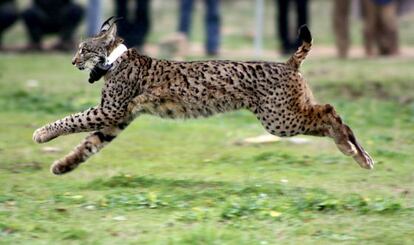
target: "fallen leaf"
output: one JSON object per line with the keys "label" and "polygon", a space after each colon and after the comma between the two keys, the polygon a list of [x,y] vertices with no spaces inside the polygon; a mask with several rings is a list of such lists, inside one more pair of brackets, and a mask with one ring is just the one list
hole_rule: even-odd
{"label": "fallen leaf", "polygon": [[278,217],[282,215],[282,213],[275,211],[270,211],[270,216],[273,217]]}
{"label": "fallen leaf", "polygon": [[93,205],[88,205],[84,207],[84,208],[88,210],[93,210],[97,208]]}
{"label": "fallen leaf", "polygon": [[128,219],[124,216],[116,216],[112,218],[113,220],[120,221],[125,221]]}
{"label": "fallen leaf", "polygon": [[270,134],[265,134],[267,135],[261,135],[259,136],[246,138],[242,140],[235,143],[236,144],[240,145],[251,144],[263,144],[272,143],[280,141],[280,137],[275,136]]}
{"label": "fallen leaf", "polygon": [[73,199],[78,200],[83,198],[83,196],[81,195],[68,195],[67,197],[71,199]]}
{"label": "fallen leaf", "polygon": [[310,139],[305,138],[301,137],[293,137],[291,138],[287,138],[286,141],[287,141],[294,144],[306,144],[310,142]]}
{"label": "fallen leaf", "polygon": [[63,213],[68,211],[66,210],[68,209],[59,207],[54,209],[58,212],[59,212]]}
{"label": "fallen leaf", "polygon": [[57,147],[53,147],[47,146],[42,148],[42,152],[47,153],[57,153],[62,152],[62,149]]}
{"label": "fallen leaf", "polygon": [[39,85],[39,81],[32,79],[31,80],[27,80],[26,83],[26,87],[29,88],[37,88]]}

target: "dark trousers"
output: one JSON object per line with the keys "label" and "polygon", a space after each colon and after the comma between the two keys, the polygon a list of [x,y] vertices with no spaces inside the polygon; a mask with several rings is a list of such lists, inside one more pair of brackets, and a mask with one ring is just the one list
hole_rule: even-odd
{"label": "dark trousers", "polygon": [[[205,22],[206,38],[206,42],[205,47],[208,54],[214,54],[218,52],[219,45],[220,41],[220,17],[219,8],[220,0],[204,0],[206,7]],[[191,23],[194,0],[180,0],[180,11],[179,28],[178,26],[179,31],[185,33],[188,37],[191,27]]]}
{"label": "dark trousers", "polygon": [[362,0],[364,16],[364,38],[366,54],[369,56],[374,54],[375,47],[380,55],[395,55],[399,53],[398,27],[397,8],[397,1],[392,1],[387,4],[376,4],[375,1],[369,0]]}
{"label": "dark trousers", "polygon": [[75,31],[83,16],[83,11],[82,7],[76,4],[71,3],[66,5],[61,8],[56,10],[54,13],[47,12],[35,5],[32,6],[28,9],[23,12],[23,18],[32,43],[39,44],[42,38],[45,34],[55,33],[59,33],[60,37],[62,41],[70,41],[72,38]]}
{"label": "dark trousers", "polygon": [[[289,52],[297,48],[300,44],[296,36],[296,31],[301,26],[308,23],[308,0],[275,0],[278,7],[278,15],[277,17],[279,38],[281,42],[282,50],[285,52]],[[289,12],[292,2],[295,2],[297,21],[297,28],[294,33],[289,31]]]}
{"label": "dark trousers", "polygon": [[336,45],[339,57],[343,58],[347,57],[350,45],[349,23],[349,19],[351,4],[351,0],[335,0],[334,4],[333,17],[334,20],[333,24],[335,36]]}
{"label": "dark trousers", "polygon": [[123,17],[123,19],[118,22],[118,33],[125,41],[126,45],[130,46],[134,46],[141,47],[144,43],[147,35],[150,29],[150,0],[136,0],[135,13],[134,17],[132,20],[128,18],[128,0],[116,0],[116,13],[117,17]]}
{"label": "dark trousers", "polygon": [[0,5],[0,46],[2,42],[2,35],[5,30],[15,23],[15,22],[18,18],[18,15],[17,10],[13,4],[2,4],[4,5]]}

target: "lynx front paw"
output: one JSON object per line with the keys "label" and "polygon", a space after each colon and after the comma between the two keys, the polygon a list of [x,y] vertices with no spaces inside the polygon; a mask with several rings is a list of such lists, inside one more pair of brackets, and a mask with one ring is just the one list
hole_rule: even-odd
{"label": "lynx front paw", "polygon": [[38,143],[43,143],[47,142],[56,137],[56,136],[51,135],[45,127],[44,127],[37,129],[33,134],[33,140]]}

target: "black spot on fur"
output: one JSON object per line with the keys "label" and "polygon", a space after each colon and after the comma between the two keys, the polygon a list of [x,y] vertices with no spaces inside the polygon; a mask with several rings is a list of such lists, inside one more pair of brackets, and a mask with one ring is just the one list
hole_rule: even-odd
{"label": "black spot on fur", "polygon": [[101,132],[95,132],[94,135],[98,136],[99,140],[102,142],[111,142],[115,137],[116,136],[106,135]]}
{"label": "black spot on fur", "polygon": [[167,108],[166,113],[168,116],[173,116],[174,114],[172,110],[168,109]]}
{"label": "black spot on fur", "polygon": [[118,128],[122,130],[124,129],[129,125],[126,123],[120,123],[119,125],[118,123]]}

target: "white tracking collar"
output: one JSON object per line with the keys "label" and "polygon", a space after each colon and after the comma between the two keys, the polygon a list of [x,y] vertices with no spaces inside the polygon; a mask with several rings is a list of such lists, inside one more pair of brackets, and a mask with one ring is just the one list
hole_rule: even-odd
{"label": "white tracking collar", "polygon": [[107,58],[106,60],[106,64],[109,65],[110,65],[116,61],[124,52],[128,50],[126,46],[123,44],[121,44],[113,50]]}

